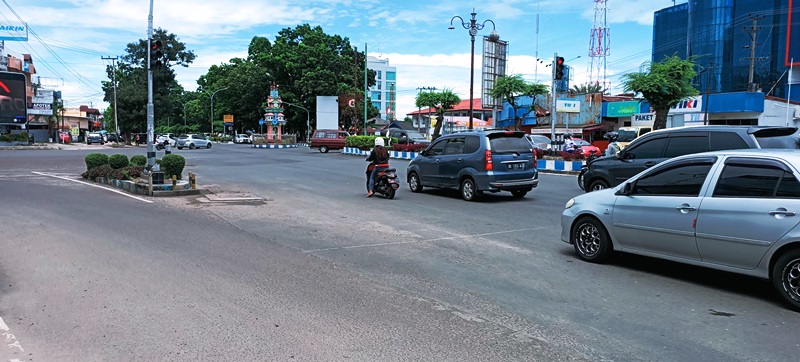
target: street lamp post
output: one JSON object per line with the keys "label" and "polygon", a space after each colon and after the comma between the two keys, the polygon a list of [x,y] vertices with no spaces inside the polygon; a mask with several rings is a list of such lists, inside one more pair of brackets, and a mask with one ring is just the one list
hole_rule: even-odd
{"label": "street lamp post", "polygon": [[307,114],[307,125],[306,138],[306,142],[308,142],[310,137],[310,113],[308,109],[302,106],[301,106],[284,101],[282,103],[292,106],[305,110]]}
{"label": "street lamp post", "polygon": [[215,136],[214,135],[213,132],[213,118],[214,110],[213,112],[214,106],[214,102],[213,102],[215,94],[221,91],[228,89],[229,88],[225,87],[217,90],[211,93],[210,100],[210,113],[211,133],[211,137]]}
{"label": "street lamp post", "polygon": [[453,21],[458,18],[463,28],[468,30],[471,38],[471,54],[470,77],[470,90],[469,101],[470,105],[469,112],[469,131],[473,130],[473,99],[474,77],[474,49],[475,37],[478,31],[483,29],[487,22],[491,23],[493,28],[490,38],[493,42],[499,40],[499,36],[496,30],[495,24],[492,20],[488,19],[479,24],[476,22],[476,13],[474,7],[469,22],[464,21],[464,19],[457,15],[452,18],[448,29],[454,30]]}

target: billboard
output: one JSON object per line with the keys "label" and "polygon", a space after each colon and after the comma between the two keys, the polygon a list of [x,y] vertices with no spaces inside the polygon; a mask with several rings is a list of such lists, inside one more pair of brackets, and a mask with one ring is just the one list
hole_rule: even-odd
{"label": "billboard", "polygon": [[507,60],[508,42],[500,40],[492,41],[489,36],[484,36],[483,47],[482,82],[482,95],[481,99],[483,108],[491,108],[495,106],[501,106],[500,100],[492,98],[489,94],[494,87],[495,82],[498,77],[506,75],[506,66]]}
{"label": "billboard", "polygon": [[37,94],[33,97],[32,101],[32,105],[28,109],[28,115],[53,115],[53,106],[55,93],[53,90],[43,89],[37,89]]}
{"label": "billboard", "polygon": [[784,62],[786,66],[800,65],[800,0],[789,0],[788,4],[787,17],[786,53]]}
{"label": "billboard", "polygon": [[28,41],[28,29],[26,24],[16,24],[5,22],[0,22],[0,40],[9,41]]}
{"label": "billboard", "polygon": [[11,123],[22,124],[26,123],[27,119],[26,84],[26,78],[24,74],[12,72],[0,71],[0,124],[7,124]]}

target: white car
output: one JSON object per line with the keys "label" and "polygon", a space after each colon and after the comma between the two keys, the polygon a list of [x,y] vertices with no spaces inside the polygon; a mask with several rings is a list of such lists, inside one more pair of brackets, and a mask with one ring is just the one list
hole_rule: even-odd
{"label": "white car", "polygon": [[252,143],[251,139],[248,135],[244,134],[237,134],[234,139],[234,143],[241,144],[248,144]]}
{"label": "white car", "polygon": [[198,134],[190,134],[188,135],[184,134],[179,137],[177,141],[177,147],[179,150],[188,147],[189,149],[200,148],[212,148],[212,143],[204,135]]}
{"label": "white car", "polygon": [[168,144],[169,144],[171,148],[176,146],[176,140],[170,135],[172,134],[167,134],[163,135],[158,135],[155,141],[157,148],[164,148]]}

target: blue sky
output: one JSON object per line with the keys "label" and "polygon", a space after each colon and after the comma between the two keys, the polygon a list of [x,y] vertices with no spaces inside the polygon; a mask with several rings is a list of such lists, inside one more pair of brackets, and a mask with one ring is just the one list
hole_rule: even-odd
{"label": "blue sky", "polygon": [[[583,84],[588,78],[590,33],[595,15],[595,0],[488,0],[471,2],[456,0],[385,0],[365,1],[343,0],[214,0],[154,0],[154,25],[176,34],[198,56],[190,68],[176,68],[178,81],[188,90],[196,90],[196,80],[212,65],[228,62],[230,58],[246,56],[247,47],[253,36],[264,36],[272,40],[280,29],[306,23],[321,26],[326,33],[346,37],[361,50],[368,44],[369,55],[389,60],[390,65],[397,67],[398,118],[416,109],[414,101],[418,86],[452,90],[463,99],[469,98],[470,40],[468,31],[456,25],[456,30],[448,30],[451,17],[458,15],[467,20],[474,7],[479,22],[489,19],[493,21],[501,38],[509,42],[508,74],[522,74],[528,81],[544,81],[550,77],[550,68],[536,63],[537,45],[539,57],[550,63],[554,52],[566,58],[574,69],[572,84]],[[21,20],[27,23],[31,31],[28,42],[5,41],[6,55],[32,54],[41,81],[44,85],[61,90],[68,107],[91,104],[97,108],[106,108],[99,82],[106,80],[104,56],[122,56],[127,43],[147,37],[149,0],[3,0],[0,10],[2,21],[18,24]],[[638,70],[641,64],[651,58],[653,12],[673,4],[672,0],[607,0],[607,20],[610,30],[610,54],[607,58],[607,76],[613,92],[619,84],[618,75]],[[480,97],[481,38],[492,30],[488,22],[476,38],[475,99]]]}

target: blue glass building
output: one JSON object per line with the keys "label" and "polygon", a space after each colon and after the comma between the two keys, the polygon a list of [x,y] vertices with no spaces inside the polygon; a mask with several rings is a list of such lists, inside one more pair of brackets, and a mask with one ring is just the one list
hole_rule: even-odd
{"label": "blue glass building", "polygon": [[[673,55],[683,58],[694,57],[700,73],[694,83],[701,93],[715,93],[748,91],[751,49],[751,34],[755,39],[755,63],[753,75],[754,91],[759,89],[768,95],[787,99],[789,79],[788,70],[791,64],[800,66],[800,0],[690,0],[685,3],[675,5],[658,11],[654,14],[653,47],[652,61],[658,61]],[[800,100],[800,88],[791,93],[791,100]],[[753,19],[758,19],[755,26],[756,31],[745,31],[754,27]]]}

